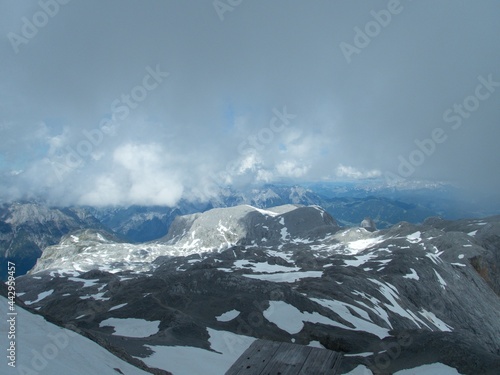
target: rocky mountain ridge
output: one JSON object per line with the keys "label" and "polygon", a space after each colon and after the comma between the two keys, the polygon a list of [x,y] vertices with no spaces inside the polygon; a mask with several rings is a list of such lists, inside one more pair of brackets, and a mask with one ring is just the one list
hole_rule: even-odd
{"label": "rocky mountain ridge", "polygon": [[[247,205],[262,209],[288,204],[311,205],[320,206],[332,216],[340,226],[357,226],[367,216],[372,218],[371,228],[385,229],[403,220],[415,223],[422,223],[427,217],[439,215],[451,219],[459,217],[473,217],[478,213],[471,208],[465,208],[452,199],[454,192],[451,187],[443,185],[419,185],[395,189],[376,185],[356,186],[315,183],[306,187],[283,184],[255,186],[242,191],[237,191],[228,187],[220,189],[217,195],[206,201],[190,201],[183,199],[173,207],[154,206],[150,207],[135,206],[123,207],[74,207],[64,208],[52,207],[41,201],[4,204],[0,207],[0,262],[4,262],[8,258],[17,262],[19,275],[25,273],[31,268],[46,246],[57,244],[62,236],[75,230],[88,229],[99,229],[108,231],[132,243],[142,243],[156,240],[166,236],[171,225],[177,217],[213,209]],[[0,278],[5,279],[5,267],[1,267]]]}
{"label": "rocky mountain ridge", "polygon": [[174,207],[143,207],[139,206],[121,207],[88,207],[89,211],[105,225],[132,242],[142,242],[154,240],[166,235],[170,225],[177,216],[203,212],[215,208],[224,208],[247,204],[262,209],[288,204],[313,205],[320,205],[343,226],[356,226],[367,216],[371,216],[379,228],[387,228],[403,220],[415,223],[423,222],[427,217],[439,215],[451,219],[462,217],[473,217],[478,214],[471,208],[462,209],[452,197],[454,192],[451,187],[440,185],[418,185],[416,189],[408,187],[400,191],[393,188],[383,188],[379,186],[351,187],[346,185],[324,184],[311,184],[306,187],[286,184],[269,184],[252,187],[243,191],[222,186],[217,195],[203,202],[182,200]]}
{"label": "rocky mountain ridge", "polygon": [[443,364],[459,374],[496,374],[500,364],[500,301],[496,288],[498,284],[500,217],[454,221],[431,218],[420,225],[401,223],[388,229],[369,231],[362,227],[339,228],[334,219],[319,207],[288,206],[265,210],[243,206],[229,209],[220,209],[177,219],[166,238],[146,246],[117,242],[103,233],[89,231],[67,236],[51,253],[49,247],[31,273],[18,279],[20,298],[41,312],[97,336],[109,345],[125,351],[148,365],[179,374],[221,374],[257,338],[319,346],[345,353],[340,373],[395,374],[404,369],[433,364]]}

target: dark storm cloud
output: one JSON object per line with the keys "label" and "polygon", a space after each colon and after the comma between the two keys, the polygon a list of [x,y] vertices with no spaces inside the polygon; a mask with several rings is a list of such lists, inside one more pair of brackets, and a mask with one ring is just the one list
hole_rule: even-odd
{"label": "dark storm cloud", "polygon": [[[221,1],[228,6],[216,9],[212,1],[185,2],[163,1],[42,1],[38,3],[1,2],[0,136],[0,165],[2,196],[8,198],[42,194],[63,203],[122,204],[173,204],[182,196],[193,197],[210,195],[216,183],[243,183],[291,178],[297,180],[382,178],[389,177],[453,181],[494,193],[500,187],[498,146],[500,110],[500,50],[498,46],[500,4],[496,1],[375,1],[371,2]],[[285,110],[290,115],[289,122],[274,118]]]}

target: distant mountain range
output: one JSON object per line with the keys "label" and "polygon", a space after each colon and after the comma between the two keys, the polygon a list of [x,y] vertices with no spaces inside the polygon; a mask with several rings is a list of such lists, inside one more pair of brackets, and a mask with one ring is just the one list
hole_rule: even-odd
{"label": "distant mountain range", "polygon": [[363,185],[312,183],[305,187],[285,184],[253,187],[241,192],[230,188],[222,188],[217,196],[205,202],[195,202],[182,200],[174,207],[153,206],[149,207],[138,206],[120,207],[52,207],[42,202],[17,202],[0,206],[0,278],[5,279],[5,260],[9,259],[18,263],[18,274],[23,274],[32,268],[46,246],[58,243],[62,236],[76,230],[91,229],[99,229],[104,230],[126,241],[137,243],[152,241],[165,236],[176,217],[217,208],[231,207],[246,204],[259,208],[265,208],[287,204],[316,205],[323,207],[337,222],[340,226],[358,226],[366,217],[370,217],[379,229],[387,228],[400,222],[421,223],[428,217],[437,216],[447,219],[482,217],[500,212],[493,205],[488,212],[469,206],[454,199],[455,191],[451,186],[438,184],[415,184],[398,188],[376,185]]}
{"label": "distant mountain range", "polygon": [[217,196],[206,202],[193,202],[182,200],[174,207],[150,207],[132,206],[124,208],[96,208],[88,207],[89,211],[106,226],[133,242],[144,242],[163,237],[176,216],[206,211],[212,208],[230,207],[245,204],[260,208],[265,208],[288,204],[318,205],[324,208],[343,226],[358,225],[366,216],[370,216],[379,228],[386,228],[402,221],[419,223],[431,216],[439,216],[446,219],[454,219],[489,216],[500,213],[500,208],[490,205],[489,210],[479,209],[474,205],[461,202],[456,198],[456,191],[452,186],[438,184],[412,185],[403,189],[382,186],[315,183],[306,187],[291,185],[265,185],[241,191],[230,188],[222,188]]}

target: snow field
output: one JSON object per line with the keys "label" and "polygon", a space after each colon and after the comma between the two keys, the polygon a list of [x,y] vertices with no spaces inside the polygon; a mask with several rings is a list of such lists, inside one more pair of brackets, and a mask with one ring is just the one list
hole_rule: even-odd
{"label": "snow field", "polygon": [[[103,375],[116,375],[117,371],[113,368],[118,368],[123,373],[129,375],[147,375],[148,373],[133,366],[115,356],[96,343],[72,331],[57,326],[46,321],[43,317],[29,313],[20,307],[16,307],[18,323],[16,334],[16,369],[6,365],[2,366],[2,375],[36,374],[65,375],[69,374],[78,375],[98,374]],[[0,295],[0,312],[1,316],[7,316],[7,300]],[[0,344],[2,348],[9,348],[8,335],[3,333],[0,337]]]}

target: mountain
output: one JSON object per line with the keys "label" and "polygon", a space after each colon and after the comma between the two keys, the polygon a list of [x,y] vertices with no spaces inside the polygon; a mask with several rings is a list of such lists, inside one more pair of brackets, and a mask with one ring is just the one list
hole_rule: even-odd
{"label": "mountain", "polygon": [[266,208],[289,204],[312,205],[319,205],[338,220],[339,224],[346,226],[358,225],[367,216],[371,216],[378,228],[387,228],[401,221],[420,223],[430,216],[439,216],[449,219],[482,216],[470,208],[460,209],[461,205],[457,203],[456,192],[449,186],[437,184],[421,184],[400,190],[377,185],[358,186],[358,185],[323,183],[313,183],[305,187],[286,184],[269,184],[251,187],[245,190],[236,190],[227,186],[220,189],[216,196],[204,202],[197,202],[182,200],[174,207],[153,206],[149,207],[138,206],[122,207],[84,207],[107,227],[132,242],[143,242],[155,240],[166,235],[171,224],[177,216],[206,211],[213,208],[224,208],[247,204],[259,208]]}
{"label": "mountain", "polygon": [[287,185],[265,185],[261,187],[255,187],[246,191],[234,191],[228,188],[221,191],[218,198],[211,202],[210,207],[228,207],[236,205],[248,204],[260,208],[265,208],[288,204],[317,205],[322,207],[336,219],[342,225],[350,226],[357,225],[367,216],[371,216],[380,228],[386,228],[401,221],[407,221],[415,223],[419,223],[431,216],[438,216],[440,212],[420,204],[418,200],[408,203],[382,195],[376,195],[370,190],[364,190],[362,195],[358,189],[354,190],[345,188],[339,193],[337,186],[313,185],[306,188],[301,186]]}
{"label": "mountain", "polygon": [[[156,240],[165,236],[176,217],[199,212],[204,212],[213,208],[224,208],[242,205],[249,205],[263,209],[287,204],[314,205],[323,207],[328,213],[336,218],[338,224],[342,226],[356,226],[367,216],[371,217],[376,228],[384,229],[402,221],[421,223],[428,217],[440,216],[446,219],[482,216],[478,212],[458,201],[456,191],[448,185],[436,184],[413,184],[396,188],[373,183],[364,185],[358,185],[323,183],[311,183],[305,187],[286,184],[270,184],[251,187],[245,190],[235,190],[231,188],[221,188],[216,196],[207,201],[190,201],[183,199],[172,207],[157,206],[101,207],[81,207],[59,208],[49,206],[41,202],[21,202],[0,206],[0,262],[4,262],[7,256],[13,256],[18,265],[18,275],[24,274],[31,268],[46,246],[56,244],[63,235],[75,230],[90,229],[100,229],[120,236],[132,243],[142,243]],[[500,209],[490,205],[488,212],[499,213]],[[5,278],[5,267],[1,268],[0,277]]]}
{"label": "mountain", "polygon": [[87,230],[65,236],[59,244],[46,249],[33,271],[17,279],[19,298],[39,312],[92,336],[117,352],[124,352],[150,366],[181,374],[222,374],[256,338],[318,346],[344,353],[341,374],[405,374],[432,369],[453,374],[497,374],[500,367],[500,301],[499,297],[500,267],[500,217],[449,221],[434,217],[421,224],[403,222],[386,229],[369,231],[361,227],[343,228],[321,207],[294,204],[262,209],[247,205],[209,210],[205,212],[176,218],[165,238],[146,244],[132,244],[118,241],[103,232]]}
{"label": "mountain", "polygon": [[297,205],[286,205],[270,208],[266,210],[260,209],[247,205],[233,207],[213,209],[204,213],[182,216],[175,219],[164,242],[187,249],[195,248],[197,252],[215,249],[221,250],[233,245],[262,245],[280,248],[288,242],[309,242],[322,237],[339,229],[336,221],[319,206],[306,207]]}
{"label": "mountain", "polygon": [[31,202],[19,202],[11,204],[3,204],[0,208],[0,279],[5,280],[8,260],[17,264],[17,275],[24,274],[32,268],[45,247],[59,242],[63,235],[75,230],[87,228],[103,228],[102,224],[85,210],[80,208],[53,208],[41,203]]}
{"label": "mountain", "polygon": [[217,250],[221,251],[237,245],[259,245],[263,244],[280,249],[289,243],[316,243],[326,236],[340,230],[335,220],[321,208],[317,206],[308,207],[295,205],[287,205],[264,210],[245,205],[221,209],[214,209],[201,213],[176,217],[166,237],[154,242],[139,244],[125,243],[105,231],[87,230],[77,231],[63,237],[59,244],[47,247],[31,272],[35,273],[45,270],[67,270],[81,272],[93,270],[98,264],[101,271],[131,270],[141,272],[152,270],[156,259],[163,256],[184,256]]}
{"label": "mountain", "polygon": [[177,216],[196,211],[192,209],[190,204],[186,202],[181,202],[178,207],[167,207],[157,206],[147,207],[141,206],[119,207],[104,207],[99,208],[93,207],[84,207],[105,226],[132,242],[145,242],[157,239],[165,235],[170,225]]}

